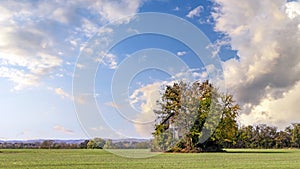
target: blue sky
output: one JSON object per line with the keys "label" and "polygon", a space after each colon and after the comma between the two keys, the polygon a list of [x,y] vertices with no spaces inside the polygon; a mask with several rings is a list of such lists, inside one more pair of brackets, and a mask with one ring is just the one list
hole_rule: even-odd
{"label": "blue sky", "polygon": [[[300,100],[300,56],[300,2],[280,0],[246,0],[242,2],[225,0],[196,1],[192,0],[121,0],[111,1],[107,0],[47,1],[0,1],[1,14],[0,19],[0,106],[0,139],[74,138],[101,137],[109,138],[130,137],[149,137],[153,125],[155,104],[162,86],[181,79],[203,80],[208,78],[218,84],[220,78],[227,91],[231,92],[242,107],[239,123],[243,125],[264,123],[278,126],[282,128],[294,122],[300,122],[299,108],[297,104]],[[125,28],[127,37],[105,52],[106,45],[116,40],[117,32]],[[162,31],[167,28],[173,37],[162,34],[148,33],[140,33],[139,24],[146,22],[140,29]],[[147,22],[145,12],[155,12],[161,15]],[[201,31],[205,36],[195,34],[193,30]],[[222,72],[215,77],[213,73],[218,70]],[[198,56],[199,52],[206,56]],[[190,41],[194,43],[184,43]]]}

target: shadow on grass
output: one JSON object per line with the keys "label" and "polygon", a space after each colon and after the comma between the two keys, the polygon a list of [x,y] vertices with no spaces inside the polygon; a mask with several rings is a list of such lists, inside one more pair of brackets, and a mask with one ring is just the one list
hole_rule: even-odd
{"label": "shadow on grass", "polygon": [[253,154],[251,153],[256,154],[277,154],[288,153],[292,153],[287,151],[283,151],[277,150],[278,151],[274,150],[231,150],[229,151],[225,151],[225,153],[238,153]]}
{"label": "shadow on grass", "polygon": [[20,153],[24,153],[27,151],[22,151],[18,150],[20,151],[16,150],[3,150],[5,151],[0,151],[0,154],[11,154]]}
{"label": "shadow on grass", "polygon": [[23,165],[19,165],[21,166],[26,168],[26,167],[30,168],[37,167],[35,168],[42,167],[53,167],[57,168],[62,167],[66,167],[77,166],[77,167],[81,166],[79,167],[84,166],[97,166],[99,167],[104,164],[100,163],[69,163],[67,164],[35,164]]}

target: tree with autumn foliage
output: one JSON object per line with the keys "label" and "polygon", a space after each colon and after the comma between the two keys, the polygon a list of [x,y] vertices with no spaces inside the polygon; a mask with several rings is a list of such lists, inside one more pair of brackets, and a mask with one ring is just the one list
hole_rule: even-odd
{"label": "tree with autumn foliage", "polygon": [[166,86],[161,98],[158,102],[160,106],[160,110],[155,110],[156,119],[155,130],[153,134],[154,137],[152,147],[154,151],[188,152],[215,151],[221,151],[223,145],[228,143],[232,144],[238,129],[236,119],[239,109],[239,105],[235,104],[231,95],[219,92],[212,84],[207,81],[201,83],[197,81],[193,83],[189,83],[181,81],[181,82]]}

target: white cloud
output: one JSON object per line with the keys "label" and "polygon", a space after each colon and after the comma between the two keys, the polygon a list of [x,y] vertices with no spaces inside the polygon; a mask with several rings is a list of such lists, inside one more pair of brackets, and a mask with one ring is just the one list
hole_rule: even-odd
{"label": "white cloud", "polygon": [[[114,21],[118,20],[122,18],[126,19],[125,20],[121,20],[121,22],[127,21],[131,18],[124,18],[125,17],[135,14],[137,11],[142,2],[139,0],[119,0],[115,1],[105,0],[100,0],[102,1],[97,1],[95,4],[96,9],[100,9],[99,11],[100,15],[104,17],[106,20],[110,21]],[[91,2],[94,2],[94,0],[91,0]]]}
{"label": "white cloud", "polygon": [[[47,50],[53,46],[51,38],[47,38],[46,34],[41,32],[30,26],[28,26],[28,30],[23,30],[12,25],[5,28],[0,31],[0,37],[2,41],[0,45],[0,66],[8,71],[12,72],[10,76],[1,76],[15,83],[15,87],[17,86],[30,87],[30,85],[24,85],[18,82],[26,81],[26,79],[16,81],[13,75],[14,69],[20,71],[24,74],[26,74],[33,77],[33,79],[38,79],[42,76],[47,75],[52,73],[54,69],[62,65],[62,60],[58,57],[51,50]],[[37,83],[31,83],[36,87]],[[18,78],[22,78],[22,76],[18,76]]]}
{"label": "white cloud", "polygon": [[197,7],[190,11],[186,16],[186,17],[191,18],[195,17],[199,17],[201,12],[203,11],[203,7],[201,6],[197,6]]}
{"label": "white cloud", "polygon": [[116,60],[117,58],[114,54],[110,53],[106,53],[102,51],[101,51],[99,55],[100,56],[96,58],[96,61],[104,65],[109,67],[111,69],[115,69],[117,68],[117,64],[118,64]]}
{"label": "white cloud", "polygon": [[16,84],[13,88],[13,90],[20,90],[29,87],[34,87],[38,85],[39,83],[38,78],[32,74],[24,73],[24,71],[16,69],[13,68],[9,69],[5,67],[0,67],[0,77],[6,78],[8,79],[15,84]]}
{"label": "white cloud", "polygon": [[67,99],[75,102],[79,104],[85,104],[87,99],[88,95],[93,95],[91,94],[85,93],[77,96],[73,96],[61,88],[54,88],[56,89],[49,88],[50,90],[56,92],[54,93],[58,95],[63,99]]}
{"label": "white cloud", "polygon": [[[300,23],[300,18],[296,15],[299,11],[297,7],[300,3],[299,1],[291,2],[287,2],[284,0],[266,0],[262,1],[256,0],[234,1],[226,0],[215,0],[219,5],[213,15],[215,19],[215,30],[222,32],[228,36],[232,48],[238,52],[239,60],[233,59],[227,61],[223,63],[225,80],[228,87],[233,90],[237,99],[243,106],[243,110],[242,121],[246,121],[277,124],[279,125],[288,122],[292,116],[297,117],[298,111],[297,104],[286,106],[282,103],[293,103],[298,99],[295,97],[288,97],[283,94],[298,89],[297,85],[300,80],[300,59],[299,55],[300,51],[300,32],[298,26]],[[289,112],[289,118],[283,117],[283,110],[274,105],[280,105],[285,108],[285,112]],[[285,122],[280,120],[282,117]]]}
{"label": "white cloud", "polygon": [[66,98],[72,100],[73,100],[73,97],[62,89],[63,88],[55,88],[54,90],[57,95],[61,96],[61,98],[64,98],[62,99]]}
{"label": "white cloud", "polygon": [[171,77],[172,81],[180,81],[178,80],[189,81],[204,80],[206,79],[201,79],[201,77],[205,77],[203,76],[209,72],[203,72],[199,73],[200,69],[186,69],[188,70],[184,69],[186,70],[181,70],[181,71],[172,76]]}
{"label": "white cloud", "polygon": [[286,4],[286,12],[289,17],[289,18],[294,19],[296,17],[300,16],[300,5],[299,1],[297,2],[290,2]]}
{"label": "white cloud", "polygon": [[230,39],[221,39],[216,41],[212,44],[207,46],[207,49],[210,49],[212,56],[213,57],[219,57],[219,52],[220,54],[221,47],[228,45],[230,45],[229,40]]}
{"label": "white cloud", "polygon": [[56,125],[52,128],[56,131],[57,131],[61,132],[65,134],[74,134],[74,131],[69,129],[67,129],[64,127],[60,125]]}
{"label": "white cloud", "polygon": [[136,131],[143,137],[150,137],[153,130],[155,115],[153,111],[154,110],[158,109],[156,101],[158,100],[160,96],[160,92],[159,90],[161,86],[164,82],[155,82],[157,83],[149,84],[147,85],[142,87],[135,90],[130,97],[130,104],[134,107],[135,107],[141,112],[134,121],[140,122],[134,124]]}
{"label": "white cloud", "polygon": [[259,105],[255,106],[251,114],[241,114],[240,118],[243,124],[259,124],[266,123],[277,126],[281,129],[283,129],[292,123],[296,123],[299,122],[300,116],[298,112],[300,108],[296,105],[300,102],[300,82],[298,82],[293,88],[283,94],[283,97],[279,98],[280,99],[275,99],[272,97],[267,97],[262,100]]}
{"label": "white cloud", "polygon": [[[0,33],[0,68],[6,70],[0,74],[0,78],[5,78],[14,83],[14,89],[21,89],[40,85],[41,77],[52,77],[56,74],[64,74],[60,68],[65,65],[64,61],[68,62],[71,60],[75,60],[81,48],[86,42],[90,38],[97,32],[101,25],[118,19],[125,16],[135,14],[141,4],[141,0],[120,0],[116,1],[102,0],[95,1],[91,0],[61,1],[17,1],[13,0],[9,1],[0,1],[0,8],[1,12],[0,21],[1,28]],[[117,64],[109,57],[106,63],[112,68]]]}
{"label": "white cloud", "polygon": [[187,54],[187,52],[185,51],[179,51],[178,53],[177,51],[177,56],[183,56]]}
{"label": "white cloud", "polygon": [[83,65],[83,64],[77,63],[76,66],[78,69],[82,69],[86,67]]}

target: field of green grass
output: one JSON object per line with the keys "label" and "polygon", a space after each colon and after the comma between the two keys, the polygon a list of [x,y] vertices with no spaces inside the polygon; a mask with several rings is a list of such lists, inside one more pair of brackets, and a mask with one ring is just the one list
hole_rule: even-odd
{"label": "field of green grass", "polygon": [[[259,150],[235,149],[227,150],[227,153],[209,153],[187,154],[174,154],[170,153],[156,155],[150,158],[128,158],[122,157],[109,153],[104,150],[94,150],[83,150],[0,150],[0,168],[14,169],[15,168],[26,169],[37,168],[41,169],[46,168],[59,168],[86,169],[93,168],[97,169],[102,168],[124,168],[129,169],[136,168],[140,169],[155,168],[206,168],[204,169],[213,168],[244,169],[291,169],[300,169],[300,150]],[[126,153],[133,150],[120,150]]]}

